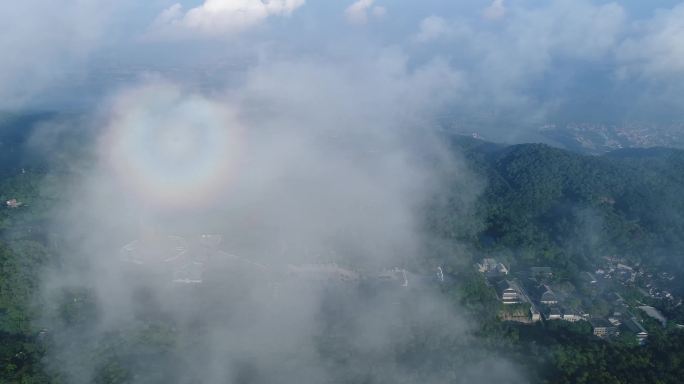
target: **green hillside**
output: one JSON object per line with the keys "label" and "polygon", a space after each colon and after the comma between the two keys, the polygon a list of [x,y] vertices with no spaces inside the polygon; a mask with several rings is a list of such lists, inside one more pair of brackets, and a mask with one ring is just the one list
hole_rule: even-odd
{"label": "green hillside", "polygon": [[[634,149],[617,151],[603,156],[587,156],[539,144],[525,144],[506,147],[465,138],[457,137],[452,139],[453,146],[464,152],[468,163],[486,182],[486,188],[477,203],[476,214],[469,219],[474,222],[466,227],[472,231],[451,231],[453,227],[463,228],[462,217],[449,215],[448,209],[442,226],[434,229],[455,238],[467,239],[483,252],[511,251],[511,262],[522,265],[550,265],[574,270],[580,267],[591,267],[598,257],[619,256],[634,262],[655,265],[670,264],[678,270],[684,269],[684,259],[681,254],[684,243],[684,200],[680,197],[684,187],[684,151],[669,149]],[[451,193],[457,194],[459,189],[453,189]]]}

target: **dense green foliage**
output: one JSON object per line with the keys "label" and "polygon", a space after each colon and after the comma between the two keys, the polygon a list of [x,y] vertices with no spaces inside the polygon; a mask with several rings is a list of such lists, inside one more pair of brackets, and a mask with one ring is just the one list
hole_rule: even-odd
{"label": "dense green foliage", "polygon": [[453,237],[469,240],[476,234],[475,246],[486,252],[512,253],[509,258],[514,265],[546,265],[556,267],[572,276],[579,268],[593,267],[599,257],[615,255],[651,265],[666,265],[668,270],[684,270],[684,258],[680,257],[684,244],[684,202],[680,195],[684,187],[684,151],[664,149],[627,150],[614,152],[604,156],[585,156],[539,144],[528,144],[504,147],[462,138],[454,138],[453,145],[463,151],[469,164],[486,182],[486,187],[477,204],[477,211],[471,219],[476,232],[450,231],[452,227],[463,228],[462,217],[448,217],[440,231]]}
{"label": "dense green foliage", "polygon": [[520,328],[521,347],[529,351],[533,351],[533,346],[542,346],[539,354],[532,359],[538,361],[541,367],[545,367],[544,376],[549,378],[547,382],[572,383],[676,383],[684,372],[684,352],[681,347],[684,337],[684,332],[652,332],[652,336],[647,346],[638,346],[631,337],[608,342],[594,338],[591,334],[591,327],[585,322],[573,324],[560,321],[547,323],[545,330],[540,326]]}
{"label": "dense green foliage", "polygon": [[[43,383],[48,382],[40,363],[44,348],[40,340],[40,330],[34,327],[40,312],[37,292],[39,288],[40,270],[51,260],[44,236],[45,223],[40,211],[31,209],[30,204],[21,207],[12,209],[4,207],[0,208],[0,227],[3,234],[0,245],[0,382]],[[3,201],[10,196],[32,202],[38,195],[38,181],[40,177],[28,174],[21,174],[3,181],[1,194]]]}

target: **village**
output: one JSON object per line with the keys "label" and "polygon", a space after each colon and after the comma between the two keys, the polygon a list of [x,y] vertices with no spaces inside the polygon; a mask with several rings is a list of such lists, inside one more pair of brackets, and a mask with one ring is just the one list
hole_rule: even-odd
{"label": "village", "polygon": [[502,306],[499,316],[500,320],[529,324],[538,322],[559,321],[575,322],[584,321],[589,323],[595,336],[608,340],[619,337],[631,339],[642,346],[647,342],[649,335],[644,322],[656,320],[664,329],[669,322],[657,308],[646,303],[669,301],[669,305],[680,306],[683,300],[669,288],[676,277],[668,272],[652,271],[616,257],[604,257],[595,271],[582,271],[574,281],[559,278],[551,267],[532,267],[517,271],[511,271],[510,267],[493,258],[485,258],[475,266],[494,290]]}

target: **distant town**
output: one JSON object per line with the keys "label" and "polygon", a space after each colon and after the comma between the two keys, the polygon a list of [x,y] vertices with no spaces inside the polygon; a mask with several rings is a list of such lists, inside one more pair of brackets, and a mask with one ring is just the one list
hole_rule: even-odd
{"label": "distant town", "polygon": [[575,122],[564,124],[546,124],[539,128],[538,132],[543,136],[556,142],[569,149],[574,149],[595,154],[599,154],[623,148],[669,147],[680,148],[684,147],[684,126],[681,122],[665,124],[630,122],[622,124],[609,124],[586,122]]}

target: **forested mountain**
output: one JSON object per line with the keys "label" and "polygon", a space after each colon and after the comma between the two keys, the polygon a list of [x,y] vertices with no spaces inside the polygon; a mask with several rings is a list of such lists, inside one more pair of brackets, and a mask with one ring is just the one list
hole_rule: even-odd
{"label": "forested mountain", "polygon": [[[684,186],[684,151],[664,148],[619,150],[602,156],[583,155],[540,144],[526,144],[502,146],[463,137],[453,137],[451,143],[458,151],[462,151],[470,167],[485,180],[486,186],[477,203],[476,213],[468,219],[472,221],[468,231],[462,231],[461,217],[452,216],[447,209],[438,231],[468,239],[484,252],[510,252],[510,262],[523,265],[545,265],[562,267],[571,272],[580,267],[591,267],[598,257],[609,256],[624,257],[632,261],[656,265],[670,264],[680,271],[684,265],[684,200],[680,199]],[[461,229],[449,232],[455,226]]]}

